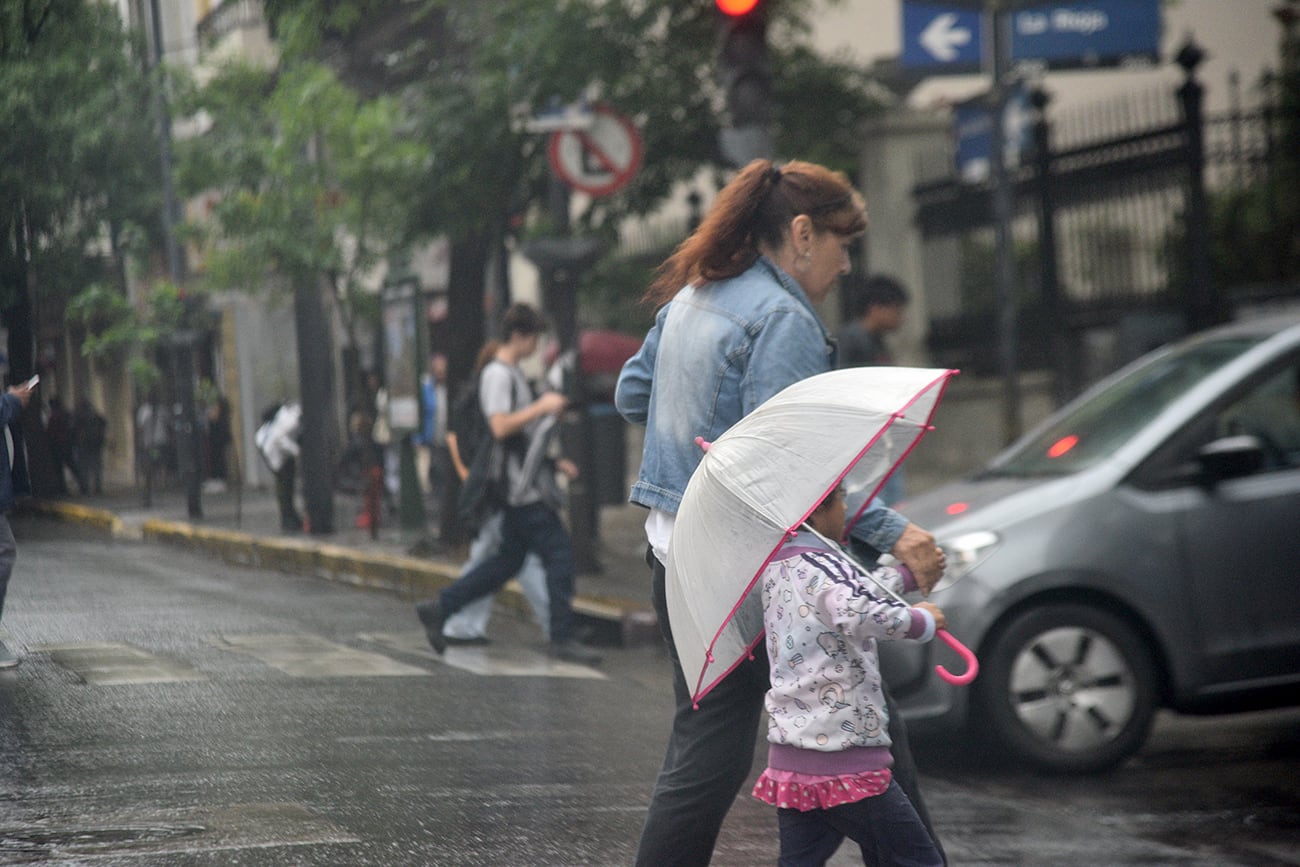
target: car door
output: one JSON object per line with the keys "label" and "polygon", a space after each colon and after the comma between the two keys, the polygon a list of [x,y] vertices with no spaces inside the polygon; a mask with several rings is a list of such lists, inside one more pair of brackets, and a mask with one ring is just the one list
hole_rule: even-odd
{"label": "car door", "polygon": [[1270,686],[1300,680],[1300,360],[1295,355],[1272,365],[1212,407],[1198,424],[1199,435],[1187,438],[1181,458],[1188,466],[1204,443],[1227,436],[1256,436],[1263,448],[1262,463],[1252,471],[1220,479],[1201,478],[1187,488],[1178,531],[1188,592],[1195,617],[1204,691],[1220,686]]}

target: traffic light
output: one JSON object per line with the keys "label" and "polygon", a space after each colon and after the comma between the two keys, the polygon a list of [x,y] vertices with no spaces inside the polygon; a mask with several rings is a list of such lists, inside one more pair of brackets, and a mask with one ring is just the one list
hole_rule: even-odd
{"label": "traffic light", "polygon": [[730,127],[742,127],[756,124],[765,125],[770,122],[771,71],[766,40],[766,15],[761,0],[715,0],[720,16],[720,37],[718,53],[718,73],[725,92]]}
{"label": "traffic light", "polygon": [[720,144],[724,155],[738,166],[758,157],[772,156],[771,133],[772,72],[766,37],[766,10],[764,0],[715,0],[719,21],[719,38],[717,61],[719,81],[724,90],[727,115]]}
{"label": "traffic light", "polygon": [[717,8],[725,15],[735,17],[743,16],[752,12],[758,7],[760,0],[715,0]]}

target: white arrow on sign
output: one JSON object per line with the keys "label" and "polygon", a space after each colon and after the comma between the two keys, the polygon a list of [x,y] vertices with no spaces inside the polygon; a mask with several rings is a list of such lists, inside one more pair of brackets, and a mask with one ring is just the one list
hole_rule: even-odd
{"label": "white arrow on sign", "polygon": [[919,42],[933,57],[942,62],[950,62],[958,56],[957,46],[969,44],[973,33],[967,28],[954,26],[958,20],[956,13],[943,13],[934,18],[925,28],[919,36]]}

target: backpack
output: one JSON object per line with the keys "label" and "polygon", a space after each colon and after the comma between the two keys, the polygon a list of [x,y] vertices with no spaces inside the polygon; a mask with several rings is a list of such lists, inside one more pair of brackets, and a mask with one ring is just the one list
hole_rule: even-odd
{"label": "backpack", "polygon": [[[526,445],[526,437],[515,435],[501,442],[493,436],[490,425],[482,412],[477,379],[473,384],[465,387],[452,408],[452,417],[449,423],[456,436],[462,460],[470,470],[467,478],[462,482],[457,503],[457,514],[470,531],[475,533],[490,516],[508,504],[507,453],[518,450],[521,444]],[[518,396],[513,394],[512,411],[518,406]]]}

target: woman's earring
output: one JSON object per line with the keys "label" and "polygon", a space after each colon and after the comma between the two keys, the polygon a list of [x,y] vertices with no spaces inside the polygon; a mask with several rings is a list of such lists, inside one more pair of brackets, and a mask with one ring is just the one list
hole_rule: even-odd
{"label": "woman's earring", "polygon": [[803,252],[796,260],[795,265],[796,271],[801,272],[805,272],[810,268],[811,262],[811,250],[809,249]]}

